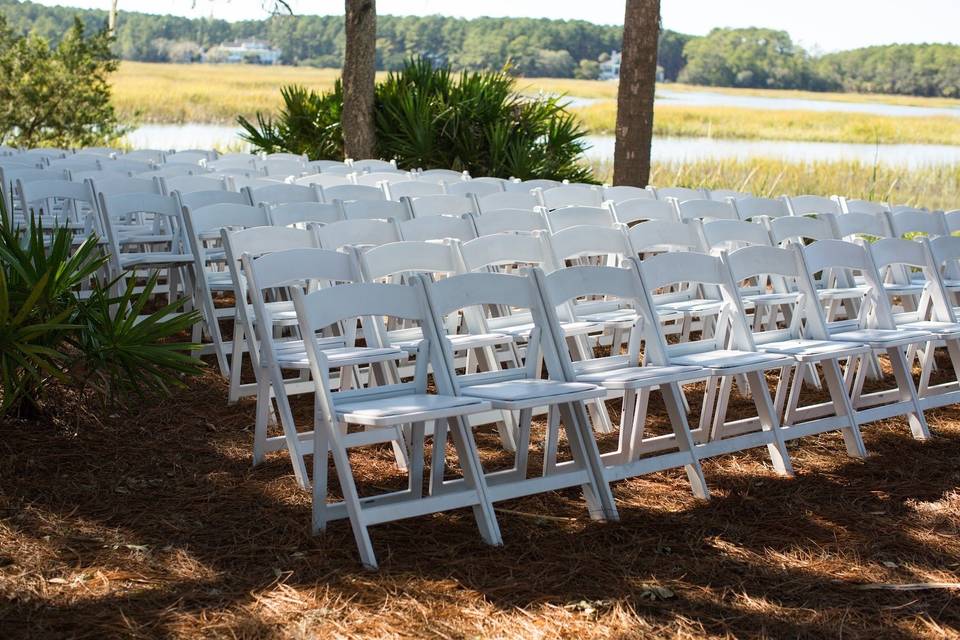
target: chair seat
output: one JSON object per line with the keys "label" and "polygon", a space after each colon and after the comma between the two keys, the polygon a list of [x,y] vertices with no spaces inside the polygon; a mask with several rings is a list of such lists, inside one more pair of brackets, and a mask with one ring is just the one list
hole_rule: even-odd
{"label": "chair seat", "polygon": [[798,292],[771,292],[773,293],[754,294],[743,296],[744,300],[754,304],[767,305],[772,305],[795,304],[802,295]]}
{"label": "chair seat", "polygon": [[649,365],[626,367],[602,371],[585,373],[577,375],[577,381],[603,386],[608,389],[634,389],[687,380],[695,379],[703,376],[703,368],[696,366],[688,366],[670,365],[664,366]]}
{"label": "chair seat", "polygon": [[[482,334],[451,334],[446,336],[455,352],[459,351],[513,343],[515,338],[505,333],[486,333]],[[409,351],[416,351],[424,339],[421,337],[404,340],[391,340],[391,344],[401,349]]]}
{"label": "chair seat", "polygon": [[761,350],[766,352],[792,356],[801,361],[814,361],[825,358],[841,358],[859,354],[867,350],[866,346],[852,342],[824,340],[793,339],[789,340],[768,343],[756,346]]}
{"label": "chair seat", "polygon": [[784,356],[770,353],[733,350],[718,350],[712,351],[671,357],[672,364],[699,366],[712,370],[734,369],[735,368],[774,365],[780,361],[785,360]]}
{"label": "chair seat", "polygon": [[720,312],[723,306],[723,302],[719,300],[705,299],[692,299],[665,303],[657,305],[658,314],[661,309],[669,311],[693,314],[715,314]]}
{"label": "chair seat", "polygon": [[[334,347],[322,349],[322,353],[327,357],[328,364],[335,368],[344,367],[403,359],[406,355],[403,350],[396,348],[356,347]],[[303,370],[309,369],[310,365],[306,354],[301,345],[301,349],[291,348],[278,351],[275,355],[276,360],[281,368]]]}
{"label": "chair seat", "polygon": [[462,395],[491,401],[494,408],[515,409],[602,397],[606,394],[605,390],[595,385],[578,382],[564,382],[551,380],[529,379],[521,379],[468,386],[462,389]]}
{"label": "chair seat", "polygon": [[374,426],[383,426],[472,414],[489,410],[492,405],[477,398],[427,394],[406,394],[369,400],[360,398],[338,401],[334,394],[334,405],[339,421]]}
{"label": "chair seat", "polygon": [[925,283],[919,283],[913,282],[909,284],[891,283],[884,283],[883,286],[885,291],[890,295],[901,295],[914,296],[922,294],[922,293],[925,288]]}
{"label": "chair seat", "polygon": [[912,344],[925,341],[930,338],[930,334],[924,331],[892,329],[857,329],[830,334],[834,340],[855,342],[868,345],[874,348],[887,348]]}
{"label": "chair seat", "polygon": [[128,268],[140,265],[185,265],[192,264],[193,260],[193,256],[189,254],[157,253],[119,253],[117,256],[121,268]]}
{"label": "chair seat", "polygon": [[620,324],[635,324],[639,318],[638,314],[633,309],[615,309],[606,311],[588,312],[581,314],[577,314],[578,320],[587,322],[607,324],[613,323]]}
{"label": "chair seat", "polygon": [[[587,334],[602,329],[601,325],[595,322],[576,321],[574,322],[561,322],[561,327],[566,337]],[[515,339],[522,340],[528,339],[534,327],[534,323],[530,322],[510,327],[498,327],[499,330],[511,336]]]}
{"label": "chair seat", "polygon": [[897,325],[899,329],[913,330],[926,332],[943,337],[951,337],[960,336],[960,323],[955,323],[940,321],[923,320],[919,321],[907,322]]}
{"label": "chair seat", "polygon": [[869,288],[865,285],[860,287],[848,287],[826,288],[818,290],[818,295],[821,300],[832,300],[855,299],[861,299]]}

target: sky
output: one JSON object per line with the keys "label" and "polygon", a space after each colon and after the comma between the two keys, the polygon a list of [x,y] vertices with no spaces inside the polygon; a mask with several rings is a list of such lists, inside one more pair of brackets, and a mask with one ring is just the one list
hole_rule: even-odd
{"label": "sky", "polygon": [[[702,36],[714,27],[767,27],[788,31],[794,40],[813,52],[826,52],[889,43],[949,42],[960,43],[960,0],[660,0],[664,28]],[[396,15],[442,15],[470,18],[484,16],[541,17],[559,19],[580,19],[602,24],[623,24],[624,0],[377,0],[377,13]],[[127,10],[198,17],[210,16],[229,20],[258,19],[266,16],[272,0],[167,0],[160,4],[153,0],[118,0],[120,11]],[[343,0],[291,0],[290,5],[297,14],[343,14]],[[34,0],[42,4],[108,9],[111,0]]]}

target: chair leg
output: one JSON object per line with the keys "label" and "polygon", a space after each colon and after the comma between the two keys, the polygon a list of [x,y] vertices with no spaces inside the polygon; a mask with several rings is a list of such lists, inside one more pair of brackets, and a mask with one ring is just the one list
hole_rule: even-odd
{"label": "chair leg", "polygon": [[411,454],[410,461],[408,467],[408,487],[413,498],[421,498],[423,494],[424,459],[425,439],[425,422],[421,421],[412,424],[410,440]]}
{"label": "chair leg", "polygon": [[843,383],[842,374],[837,359],[831,359],[821,362],[824,378],[838,416],[845,416],[848,420],[848,426],[841,429],[848,455],[857,458],[866,458],[867,452],[860,433],[859,426],[852,403]]}
{"label": "chair leg", "polygon": [[326,516],[327,504],[328,474],[329,454],[330,448],[328,432],[325,426],[317,425],[314,431],[313,476],[313,494],[312,501],[313,531],[314,535],[326,529],[327,520]]}
{"label": "chair leg", "polygon": [[[347,452],[342,442],[341,430],[337,426],[325,421],[321,424],[315,424],[315,430],[324,429],[329,429],[329,437],[330,449],[333,455],[338,479],[344,498],[344,502],[350,521],[361,560],[365,568],[376,569],[378,565],[367,526],[364,522],[361,504],[352,471]],[[318,499],[315,494],[314,500]]]}
{"label": "chair leg", "polygon": [[592,480],[587,484],[581,485],[591,518],[601,520],[618,521],[619,517],[613,496],[603,471],[603,463],[591,427],[584,403],[566,403],[557,405],[571,452],[574,459],[580,467],[587,470]]}
{"label": "chair leg", "polygon": [[557,454],[559,431],[559,413],[556,406],[551,406],[548,411],[548,418],[547,427],[544,444],[544,453],[543,470],[542,474],[544,477],[550,475],[553,471],[557,461]]}
{"label": "chair leg", "polygon": [[258,373],[256,405],[256,415],[254,432],[253,455],[253,466],[259,465],[264,460],[269,417],[272,408],[271,403],[270,384],[268,372],[261,370]]}
{"label": "chair leg", "polygon": [[776,415],[763,376],[762,372],[752,372],[747,374],[753,393],[753,398],[763,430],[771,432],[773,442],[767,445],[774,469],[781,475],[793,477],[794,473],[781,429],[779,419]]}
{"label": "chair leg", "polygon": [[887,349],[887,351],[900,393],[901,400],[910,402],[913,407],[913,411],[907,414],[907,418],[914,438],[921,440],[930,439],[930,432],[923,413],[911,373],[902,349],[898,347]]}
{"label": "chair leg", "polygon": [[467,485],[477,493],[478,504],[472,508],[481,536],[486,543],[495,546],[502,546],[503,542],[493,505],[488,495],[486,482],[472,432],[465,418],[451,418],[448,424],[451,436],[456,449],[462,472]]}
{"label": "chair leg", "polygon": [[702,469],[683,406],[680,400],[681,394],[679,383],[671,383],[661,387],[661,393],[676,439],[678,450],[691,453],[692,461],[684,466],[694,496],[703,499],[709,499],[710,493]]}

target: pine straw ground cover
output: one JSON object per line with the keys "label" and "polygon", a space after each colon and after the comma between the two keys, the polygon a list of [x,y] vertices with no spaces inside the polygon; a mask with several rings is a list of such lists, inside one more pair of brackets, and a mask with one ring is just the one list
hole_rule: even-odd
{"label": "pine straw ground cover", "polygon": [[[837,434],[791,444],[797,478],[778,479],[761,450],[728,456],[703,464],[714,498],[704,503],[691,497],[683,472],[671,471],[615,484],[621,523],[596,523],[589,520],[576,490],[509,502],[497,509],[506,546],[492,549],[482,544],[468,510],[374,527],[372,531],[382,570],[371,573],[360,568],[348,525],[339,521],[320,537],[309,535],[309,497],[295,486],[286,454],[275,454],[260,468],[249,467],[253,402],[227,406],[225,384],[212,371],[163,403],[109,415],[90,411],[77,398],[64,398],[52,417],[39,424],[8,420],[0,425],[0,638],[204,637],[257,638],[397,637],[500,638],[751,637],[960,638],[960,591],[945,587],[903,592],[888,585],[958,582],[960,561],[960,407],[927,412],[937,437],[926,444],[914,441],[902,419],[865,427],[868,460],[849,459]],[[353,456],[364,490],[402,482],[386,449]],[[480,445],[493,452],[494,435],[485,430]],[[663,426],[663,410],[654,403],[654,424]],[[310,414],[304,398],[297,410]],[[503,461],[491,452],[487,462]]]}

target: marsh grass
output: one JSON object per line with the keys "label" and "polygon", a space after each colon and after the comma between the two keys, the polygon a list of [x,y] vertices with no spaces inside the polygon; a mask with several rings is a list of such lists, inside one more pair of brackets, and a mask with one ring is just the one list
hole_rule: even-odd
{"label": "marsh grass", "polygon": [[[867,164],[854,161],[839,161],[804,163],[793,163],[775,159],[758,158],[747,160],[707,160],[688,162],[654,162],[649,183],[659,185],[736,189],[750,192],[758,196],[776,197],[785,193],[802,194],[836,195],[947,210],[960,208],[960,165],[939,165],[917,168]],[[594,176],[608,184],[612,177],[612,163],[608,161],[593,162]]]}
{"label": "marsh grass", "polygon": [[[239,114],[251,119],[257,111],[274,113],[281,106],[280,86],[297,84],[318,90],[330,90],[340,70],[282,66],[171,64],[124,62],[114,77],[114,103],[121,118],[138,122],[184,123],[189,122],[234,123]],[[960,118],[942,117],[896,117],[837,112],[779,111],[722,107],[688,107],[661,105],[656,109],[655,134],[665,136],[873,143],[919,143],[960,144]],[[520,78],[517,87],[524,94],[549,93],[599,99],[598,103],[574,110],[593,133],[612,132],[615,125],[617,84],[613,82],[544,78]],[[829,100],[866,101],[929,106],[958,105],[960,101],[911,97],[709,88],[672,84],[662,86],[673,91],[699,90],[740,95]]]}

